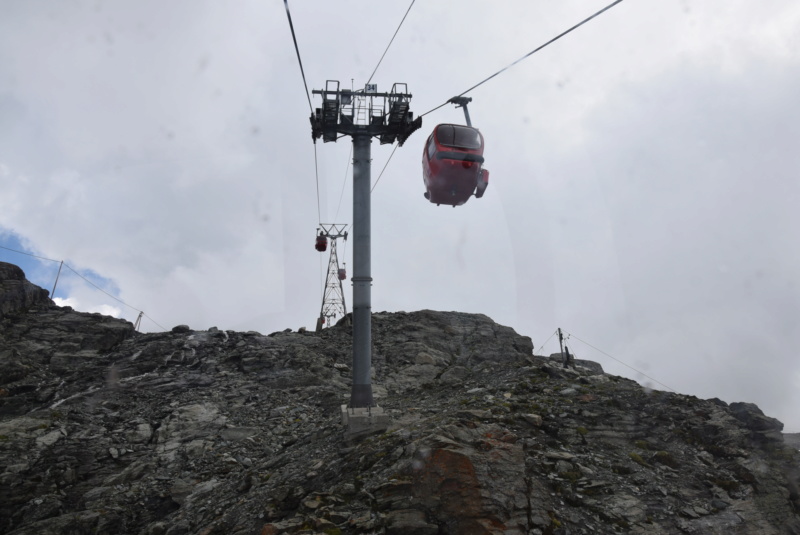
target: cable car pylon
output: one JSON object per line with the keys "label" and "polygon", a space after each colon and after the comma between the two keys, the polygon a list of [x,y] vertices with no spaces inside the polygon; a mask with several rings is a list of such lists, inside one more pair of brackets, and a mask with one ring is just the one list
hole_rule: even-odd
{"label": "cable car pylon", "polygon": [[388,425],[388,417],[374,402],[371,381],[371,361],[372,351],[371,328],[371,200],[370,196],[371,178],[371,137],[378,137],[381,144],[397,143],[401,146],[413,132],[421,127],[421,119],[413,117],[409,107],[411,94],[407,93],[407,84],[395,83],[389,93],[378,93],[376,84],[366,84],[364,89],[355,90],[341,89],[338,81],[328,79],[324,90],[312,90],[313,94],[322,96],[322,106],[315,109],[310,118],[313,141],[322,137],[324,142],[334,142],[342,135],[352,136],[353,146],[353,277],[353,365],[350,404],[342,406],[342,419],[351,436],[373,432],[379,427]]}
{"label": "cable car pylon", "polygon": [[347,309],[341,281],[346,279],[346,270],[339,264],[337,250],[337,240],[341,238],[347,240],[348,235],[346,231],[347,225],[341,224],[320,224],[317,235],[315,247],[322,252],[326,249],[321,247],[321,243],[330,241],[330,254],[320,313],[316,326],[316,332],[320,332],[325,325],[330,326],[336,318],[344,317],[347,313]]}

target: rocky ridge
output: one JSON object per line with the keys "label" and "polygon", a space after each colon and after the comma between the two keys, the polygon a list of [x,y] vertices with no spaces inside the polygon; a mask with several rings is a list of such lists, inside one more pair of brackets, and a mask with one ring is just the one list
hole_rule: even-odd
{"label": "rocky ridge", "polygon": [[374,391],[379,404],[393,417],[389,431],[348,443],[340,419],[340,405],[349,398],[351,328],[344,322],[320,333],[283,331],[268,335],[178,326],[168,333],[137,334],[129,322],[57,307],[14,266],[0,263],[0,532],[12,534],[315,534],[569,534],[628,533],[765,534],[800,533],[797,450],[783,443],[782,424],[754,406],[645,389],[633,381],[605,374],[598,364],[582,361],[565,370],[558,359],[533,355],[532,341],[482,315],[450,312],[377,313],[373,315]]}

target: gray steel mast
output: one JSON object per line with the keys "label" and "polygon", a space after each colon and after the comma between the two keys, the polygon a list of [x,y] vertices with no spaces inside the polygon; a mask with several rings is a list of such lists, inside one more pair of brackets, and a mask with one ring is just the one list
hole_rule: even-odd
{"label": "gray steel mast", "polygon": [[353,381],[351,394],[350,407],[370,407],[374,405],[371,384],[371,253],[371,197],[370,193],[371,179],[371,135],[365,133],[353,134],[353,278]]}
{"label": "gray steel mast", "polygon": [[353,142],[353,278],[353,380],[350,403],[350,409],[375,407],[371,382],[371,221],[371,137],[379,137],[381,144],[397,142],[400,147],[410,135],[421,126],[421,117],[414,119],[409,107],[412,95],[407,93],[406,84],[394,84],[390,93],[378,93],[375,85],[368,85],[362,90],[340,90],[338,81],[327,80],[325,90],[313,90],[312,93],[322,95],[322,107],[316,109],[310,118],[313,140],[320,138],[325,142],[335,142],[340,135],[352,136]]}

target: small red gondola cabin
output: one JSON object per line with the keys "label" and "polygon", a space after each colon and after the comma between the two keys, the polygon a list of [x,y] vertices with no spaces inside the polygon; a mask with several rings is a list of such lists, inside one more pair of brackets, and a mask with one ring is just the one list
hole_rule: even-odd
{"label": "small red gondola cabin", "polygon": [[316,237],[315,249],[320,252],[325,252],[327,248],[327,240],[326,236],[321,233]]}
{"label": "small red gondola cabin", "polygon": [[463,205],[473,194],[478,198],[482,197],[488,184],[489,171],[482,168],[483,161],[484,139],[479,130],[470,126],[451,124],[438,124],[427,141],[422,156],[423,178],[426,189],[424,195],[431,203],[455,206]]}

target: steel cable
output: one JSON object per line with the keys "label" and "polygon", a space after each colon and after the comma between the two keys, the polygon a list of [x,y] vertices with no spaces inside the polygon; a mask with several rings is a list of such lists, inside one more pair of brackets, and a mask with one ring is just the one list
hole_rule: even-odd
{"label": "steel cable", "polygon": [[[303,66],[292,21],[288,4],[288,0],[284,0],[285,7],[287,16],[298,61],[308,102],[311,113],[314,114],[313,106],[311,102]],[[319,189],[319,176],[317,159],[316,142],[314,144],[315,172],[316,189],[318,212],[318,222],[321,222],[320,196]]]}
{"label": "steel cable", "polygon": [[348,156],[347,161],[344,179],[339,201],[334,219],[336,221],[338,221],[338,214],[340,209],[343,196],[347,180],[347,175],[349,168],[351,160],[353,150],[352,143],[350,147],[350,152]]}
{"label": "steel cable", "polygon": [[318,160],[317,159],[317,147],[315,142],[314,144],[314,156],[315,172],[316,190],[318,213],[318,222],[320,225],[322,220],[321,215],[319,185]]}
{"label": "steel cable", "polygon": [[554,336],[557,334],[557,330],[552,333],[551,335],[540,347],[538,351],[534,352],[534,354],[541,351],[553,337]]}
{"label": "steel cable", "polygon": [[[615,0],[615,1],[578,23],[536,48],[507,66],[481,81],[458,95],[459,97],[464,95],[495,77],[537,52],[586,23],[623,1],[624,0]],[[420,115],[422,117],[431,113],[443,107],[451,101],[449,99],[443,103]],[[374,188],[380,178],[380,175],[372,189]],[[389,161],[392,159],[390,155]],[[384,170],[387,168],[384,165]]]}
{"label": "steel cable", "polygon": [[58,260],[51,259],[43,257],[42,257],[21,251],[20,251],[3,246],[0,246],[0,248],[8,250],[14,252],[29,256],[42,260],[50,261],[55,262],[61,262]]}
{"label": "steel cable", "polygon": [[370,191],[370,193],[374,190],[383,174],[392,158],[395,152],[399,145],[395,144],[394,148],[382,170],[375,182]]}
{"label": "steel cable", "polygon": [[[615,6],[624,0],[615,0],[615,1],[563,32],[523,56],[507,66],[481,81],[471,87],[457,96],[462,96],[483,84],[544,48],[586,23]],[[420,117],[424,116],[437,110],[449,103],[449,100],[436,107],[420,115]]]}
{"label": "steel cable", "polygon": [[643,372],[635,368],[616,358],[604,351],[583,340],[572,334],[564,331],[567,335],[574,338],[588,346],[597,351],[643,376],[673,392],[677,392],[675,390],[661,382],[649,376]]}
{"label": "steel cable", "polygon": [[415,0],[412,1],[407,10],[399,25],[386,48],[378,63],[372,73],[366,84],[370,83],[376,72],[394,40],[407,16],[415,2]]}
{"label": "steel cable", "polygon": [[312,113],[313,113],[313,107],[311,102],[305,75],[297,41],[292,21],[288,4],[288,0],[284,0],[285,7],[288,20],[299,64],[304,85],[309,106]]}
{"label": "steel cable", "polygon": [[168,330],[159,324],[141,310],[125,302],[104,290],[82,275],[72,267],[62,261],[47,258],[28,253],[3,246],[0,246],[0,248],[39,259],[54,262],[62,262],[64,267],[68,268],[71,271],[86,282],[104,294],[125,306],[137,312],[140,312],[152,322],[163,330]]}

